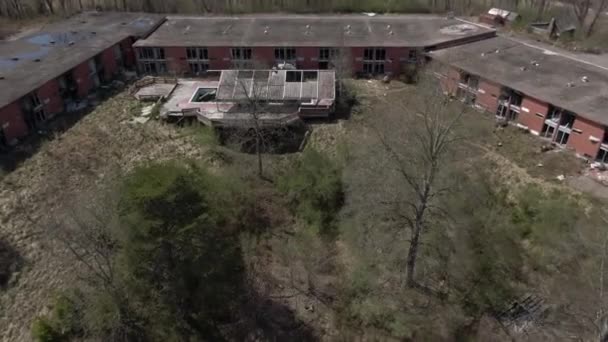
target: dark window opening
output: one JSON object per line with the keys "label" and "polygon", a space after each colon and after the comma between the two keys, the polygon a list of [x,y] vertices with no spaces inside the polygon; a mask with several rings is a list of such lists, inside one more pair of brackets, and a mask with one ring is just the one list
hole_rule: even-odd
{"label": "dark window opening", "polygon": [[316,81],[318,78],[318,72],[314,71],[304,71],[303,73],[303,77],[304,81]]}
{"label": "dark window opening", "polygon": [[596,161],[603,163],[608,163],[608,149],[600,148],[600,149],[596,158]]}
{"label": "dark window opening", "polygon": [[329,62],[327,61],[320,61],[318,65],[318,69],[323,70],[329,69]]}
{"label": "dark window opening", "polygon": [[189,62],[189,66],[191,74],[198,75],[205,73],[209,69],[209,65],[208,63],[200,62]]}
{"label": "dark window opening", "polygon": [[386,59],[386,50],[383,48],[365,48],[364,51],[364,60],[367,61],[385,61]]}
{"label": "dark window opening", "polygon": [[334,48],[320,48],[319,51],[319,61],[328,61],[338,56],[338,50]]}
{"label": "dark window opening", "polygon": [[551,125],[545,124],[544,124],[543,128],[540,134],[541,137],[549,138],[553,138],[555,131],[555,127]]}
{"label": "dark window opening", "polygon": [[187,55],[187,59],[190,60],[208,60],[208,50],[205,48],[194,47],[190,47],[186,49]]}
{"label": "dark window opening", "polygon": [[278,60],[295,60],[296,58],[296,49],[294,48],[276,48],[274,49],[275,59]]}
{"label": "dark window opening", "polygon": [[250,48],[245,48],[242,47],[238,48],[232,48],[231,51],[231,56],[233,60],[251,60],[252,58],[252,49]]}
{"label": "dark window opening", "polygon": [[570,133],[560,130],[558,130],[555,140],[556,143],[560,145],[566,145],[568,141]]}
{"label": "dark window opening", "polygon": [[302,80],[302,72],[300,71],[287,71],[286,74],[286,82],[301,82]]}

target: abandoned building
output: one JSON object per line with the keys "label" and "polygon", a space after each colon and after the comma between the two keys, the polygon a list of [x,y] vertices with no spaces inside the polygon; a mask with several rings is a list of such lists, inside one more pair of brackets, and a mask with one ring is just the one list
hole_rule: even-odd
{"label": "abandoned building", "polygon": [[[176,79],[174,86],[164,84],[152,85],[151,89],[155,89],[160,93],[166,93],[166,101],[161,105],[160,114],[161,118],[174,118],[193,117],[205,125],[216,127],[231,126],[243,126],[257,124],[267,126],[280,126],[308,118],[328,117],[333,111],[335,99],[335,72],[331,70],[226,70],[219,72],[210,72],[205,79]],[[146,91],[145,87],[140,91]]]}
{"label": "abandoned building", "polygon": [[347,68],[357,74],[398,74],[408,67],[417,63],[424,52],[462,44],[495,36],[494,30],[457,19],[428,15],[379,15],[371,17],[363,15],[328,15],[324,16],[302,15],[257,15],[236,17],[193,17],[171,16],[152,34],[134,44],[137,54],[139,71],[145,74],[168,74],[178,76],[199,75],[208,70],[268,68],[285,63],[300,69],[311,69]]}
{"label": "abandoned building", "polygon": [[136,60],[132,45],[135,40],[152,32],[164,20],[163,16],[151,14],[91,12],[78,15],[66,20],[47,25],[42,30],[19,39],[0,42],[0,146],[13,144],[19,139],[38,129],[50,118],[60,113],[79,109],[83,105],[80,101],[97,88],[112,80],[122,68],[134,68]]}
{"label": "abandoned building", "polygon": [[511,122],[535,135],[547,140],[558,146],[572,149],[579,155],[593,161],[608,163],[608,68],[577,60],[549,51],[502,37],[495,38],[474,42],[465,46],[454,47],[430,53],[431,57],[442,62],[450,67],[441,75],[444,91],[470,102],[476,107]]}

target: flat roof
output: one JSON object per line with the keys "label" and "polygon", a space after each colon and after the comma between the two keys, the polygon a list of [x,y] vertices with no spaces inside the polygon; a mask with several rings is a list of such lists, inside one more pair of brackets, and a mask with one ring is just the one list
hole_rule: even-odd
{"label": "flat roof", "polygon": [[166,22],[147,38],[136,42],[136,47],[194,46],[289,46],[338,47],[342,46],[425,47],[443,44],[479,36],[484,37],[495,34],[495,30],[458,19],[450,19],[434,15],[378,15],[374,16],[360,15],[275,15],[268,14],[245,16],[169,16]]}
{"label": "flat roof", "polygon": [[604,125],[608,125],[608,68],[563,55],[555,50],[548,50],[503,37],[497,37],[490,39],[484,40],[464,45],[431,52],[431,57],[470,73],[491,81],[508,87],[540,100],[573,112],[582,117]]}
{"label": "flat roof", "polygon": [[37,31],[17,40],[9,41],[0,41],[0,107],[7,105],[41,86],[48,81],[61,75],[78,65],[93,57],[104,50],[131,36],[139,37],[147,35],[165,19],[163,15],[136,13],[93,12],[85,12],[61,21],[47,25]]}
{"label": "flat roof", "polygon": [[284,101],[289,100],[316,100],[323,104],[335,100],[335,72],[331,70],[224,70],[221,74],[216,99],[223,101],[230,100],[257,99]]}

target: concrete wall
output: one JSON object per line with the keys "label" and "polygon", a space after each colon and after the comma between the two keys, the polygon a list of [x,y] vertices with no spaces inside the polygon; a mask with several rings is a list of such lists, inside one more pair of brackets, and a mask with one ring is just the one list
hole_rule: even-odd
{"label": "concrete wall", "polygon": [[521,111],[518,117],[518,121],[529,129],[532,134],[538,135],[542,130],[544,123],[544,121],[548,113],[549,108],[548,104],[542,101],[538,100],[534,98],[525,96],[522,101]]}
{"label": "concrete wall", "polygon": [[39,99],[43,104],[48,118],[49,118],[64,111],[64,104],[59,92],[59,84],[56,79],[54,79],[47,82],[36,91],[37,95]]}
{"label": "concrete wall", "polygon": [[496,114],[498,103],[498,97],[500,94],[501,86],[492,82],[482,79],[479,80],[477,99],[476,97],[476,104],[492,114]]}
{"label": "concrete wall", "polygon": [[24,120],[19,101],[16,101],[0,109],[0,127],[3,131],[6,138],[7,143],[12,143],[14,140],[27,135],[28,133],[28,129],[26,124]]}
{"label": "concrete wall", "polygon": [[[599,124],[597,124],[587,119],[581,117],[577,117],[574,123],[572,132],[570,135],[567,146],[572,148],[580,155],[595,159],[597,155],[601,142],[603,139],[605,131],[605,127]],[[599,142],[597,142],[590,140],[591,135],[599,140]],[[580,133],[577,132],[578,129]]]}

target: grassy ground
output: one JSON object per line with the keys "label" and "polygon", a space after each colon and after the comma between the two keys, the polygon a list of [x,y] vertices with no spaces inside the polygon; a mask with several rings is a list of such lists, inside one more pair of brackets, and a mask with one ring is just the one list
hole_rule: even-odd
{"label": "grassy ground", "polygon": [[[30,321],[36,316],[45,312],[49,298],[75,280],[74,266],[63,247],[53,240],[52,218],[61,216],[62,212],[79,194],[93,189],[119,170],[126,170],[150,160],[169,159],[188,159],[207,164],[214,172],[232,173],[249,181],[260,200],[259,205],[273,221],[272,226],[278,227],[271,237],[260,245],[248,240],[250,267],[258,273],[259,286],[292,309],[294,314],[328,338],[335,336],[341,329],[333,314],[332,298],[341,281],[336,270],[348,269],[350,253],[341,241],[331,245],[323,244],[297,225],[271,183],[261,182],[255,176],[256,156],[218,147],[210,134],[195,127],[181,128],[151,120],[145,124],[129,124],[128,120],[139,114],[141,105],[123,92],[106,101],[68,130],[43,144],[36,152],[0,181],[0,237],[14,247],[24,261],[22,267],[13,275],[8,288],[0,293],[0,337],[10,341],[29,341]],[[563,189],[567,187],[555,179],[556,175],[574,175],[582,163],[567,151],[540,153],[541,141],[512,127],[495,131],[493,117],[472,111],[463,123],[461,131],[466,137],[464,144],[474,162],[497,164],[496,173],[508,183],[527,185],[532,183]],[[397,82],[388,85],[375,81],[355,81],[352,85],[359,95],[359,102],[348,120],[314,123],[308,146],[326,153],[339,163],[348,157],[350,150],[359,147],[346,144],[355,139],[363,127],[364,118],[372,116],[382,103],[400,104],[407,96],[415,96],[414,87]],[[271,178],[280,173],[298,154],[264,155],[265,170]]]}

